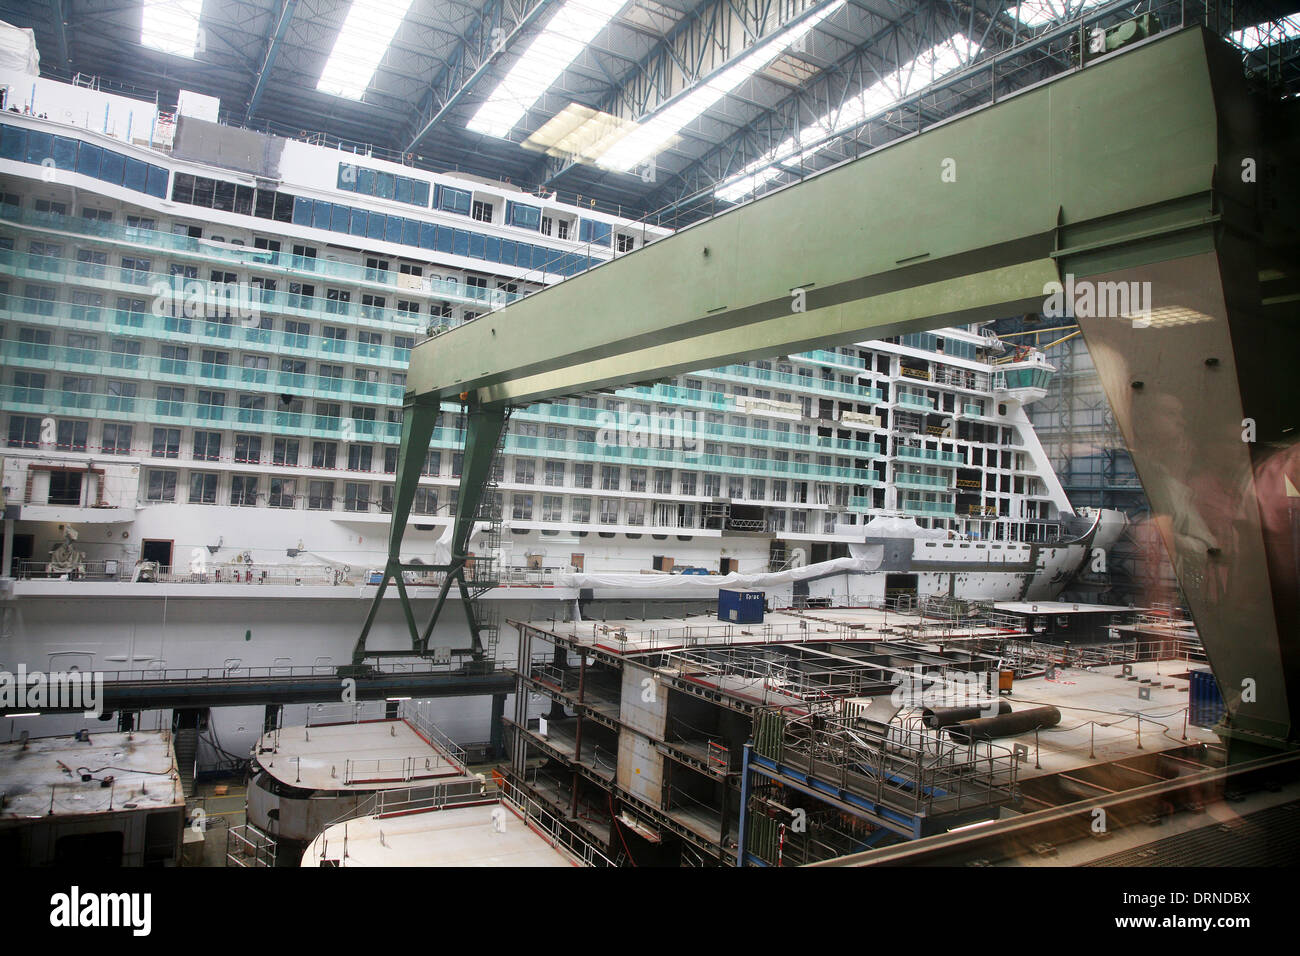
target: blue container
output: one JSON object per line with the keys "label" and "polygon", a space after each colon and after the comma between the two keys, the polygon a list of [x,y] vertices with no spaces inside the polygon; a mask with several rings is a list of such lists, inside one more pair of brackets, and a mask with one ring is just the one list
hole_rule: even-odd
{"label": "blue container", "polygon": [[1204,727],[1213,727],[1223,715],[1226,709],[1225,704],[1212,671],[1208,669],[1190,671],[1189,700],[1189,722],[1194,725]]}
{"label": "blue container", "polygon": [[763,591],[736,589],[720,589],[718,596],[718,619],[728,623],[754,624],[764,622],[765,598]]}

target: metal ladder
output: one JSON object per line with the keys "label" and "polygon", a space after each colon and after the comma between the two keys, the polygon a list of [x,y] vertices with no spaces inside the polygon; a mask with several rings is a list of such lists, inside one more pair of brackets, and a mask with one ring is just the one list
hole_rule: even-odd
{"label": "metal ladder", "polygon": [[487,526],[479,535],[482,549],[487,553],[483,556],[475,555],[473,568],[466,581],[471,598],[467,611],[471,615],[486,657],[495,660],[499,643],[500,625],[498,608],[483,599],[486,592],[500,585],[499,557],[502,544],[502,506],[498,504],[499,479],[497,475],[497,464],[503,461],[505,444],[509,428],[509,411],[493,454],[493,462],[483,486],[476,518],[487,522]]}

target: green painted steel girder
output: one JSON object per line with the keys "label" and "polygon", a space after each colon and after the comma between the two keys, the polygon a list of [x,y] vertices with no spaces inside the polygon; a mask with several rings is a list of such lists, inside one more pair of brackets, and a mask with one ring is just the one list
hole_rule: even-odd
{"label": "green painted steel girder", "polygon": [[1066,244],[1079,247],[1079,268],[1117,255],[1142,258],[1187,246],[1212,247],[1208,226],[1217,149],[1215,107],[1204,34],[1192,29],[1161,38],[960,118],[690,228],[419,345],[412,353],[407,389],[416,396],[450,398],[469,391],[479,401],[519,404],[587,389],[660,378],[740,359],[1003,315],[1042,304],[1044,283],[1058,279],[1058,254]]}
{"label": "green painted steel girder", "polygon": [[[1200,28],[1155,38],[697,225],[415,347],[408,376],[407,408],[467,396],[470,407],[497,410],[597,388],[647,382],[736,361],[1042,309],[1049,284],[1068,277],[1155,284],[1186,330],[1129,336],[1126,321],[1079,319],[1166,539],[1233,718],[1233,730],[1264,746],[1284,746],[1300,726],[1300,603],[1296,594],[1297,515],[1284,498],[1260,499],[1253,489],[1266,476],[1269,489],[1300,486],[1300,454],[1293,417],[1298,356],[1294,306],[1260,297],[1265,262],[1287,282],[1297,281],[1296,197],[1273,184],[1272,212],[1239,169],[1272,149],[1260,129],[1258,103],[1247,98],[1239,56]],[[1295,123],[1279,134],[1271,164],[1293,169],[1300,149]],[[1244,446],[1237,432],[1245,417],[1257,417],[1269,435],[1269,448]],[[465,460],[490,462],[491,428],[471,434]],[[463,482],[455,555],[462,555],[473,515]],[[413,429],[403,437],[403,454],[425,455],[429,432]],[[395,510],[390,568],[409,509]]]}

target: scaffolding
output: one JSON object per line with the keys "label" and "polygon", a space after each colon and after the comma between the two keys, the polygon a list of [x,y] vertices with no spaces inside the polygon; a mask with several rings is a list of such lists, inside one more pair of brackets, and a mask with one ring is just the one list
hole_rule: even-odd
{"label": "scaffolding", "polygon": [[988,741],[961,745],[926,727],[918,713],[883,724],[856,717],[789,716],[780,712],[767,712],[755,721],[755,743],[746,756],[747,832],[738,853],[742,861],[769,865],[812,862],[849,852],[853,844],[866,848],[882,841],[915,838],[943,828],[951,821],[995,817],[999,806],[1013,802],[1019,758],[1017,751]]}
{"label": "scaffolding", "polygon": [[277,841],[251,824],[244,824],[231,827],[227,830],[226,863],[227,867],[254,868],[272,868],[276,866]]}

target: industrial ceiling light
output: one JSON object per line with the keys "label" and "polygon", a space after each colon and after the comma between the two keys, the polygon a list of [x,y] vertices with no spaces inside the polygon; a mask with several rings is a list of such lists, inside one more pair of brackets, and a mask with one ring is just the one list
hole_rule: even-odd
{"label": "industrial ceiling light", "polygon": [[317,85],[319,91],[359,101],[372,81],[375,72],[411,4],[411,0],[353,0]]}
{"label": "industrial ceiling light", "polygon": [[467,124],[469,130],[504,139],[533,105],[550,88],[582,51],[622,8],[627,0],[568,0],[533,41]]}
{"label": "industrial ceiling light", "polygon": [[915,57],[836,109],[828,113],[746,166],[740,175],[714,190],[716,198],[730,202],[738,201],[780,175],[782,164],[798,167],[831,144],[835,135],[856,125],[872,115],[885,111],[911,93],[930,85],[967,64],[979,53],[979,45],[958,32]]}
{"label": "industrial ceiling light", "polygon": [[641,124],[633,131],[615,143],[596,160],[598,165],[616,171],[627,171],[655,155],[683,128],[809,33],[819,24],[841,8],[846,0],[832,0],[761,42],[703,84],[693,89]]}
{"label": "industrial ceiling light", "polygon": [[615,142],[636,128],[635,122],[576,103],[571,104],[529,136],[521,145],[526,149],[542,152],[552,156],[575,162],[589,162],[609,148]]}
{"label": "industrial ceiling light", "polygon": [[143,0],[142,5],[141,45],[170,54],[192,58],[200,48],[200,34],[199,23],[204,0]]}

